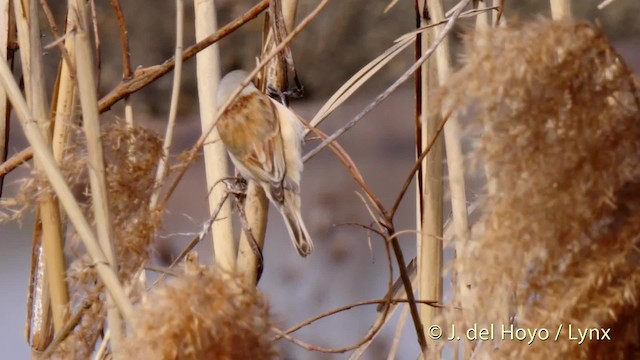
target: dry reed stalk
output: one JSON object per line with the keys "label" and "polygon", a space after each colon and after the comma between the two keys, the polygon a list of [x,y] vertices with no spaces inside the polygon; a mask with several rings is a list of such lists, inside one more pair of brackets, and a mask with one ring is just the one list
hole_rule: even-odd
{"label": "dry reed stalk", "polygon": [[[0,164],[2,164],[6,161],[8,152],[9,128],[9,110],[7,98],[4,90],[0,88]],[[10,24],[10,0],[0,0],[0,58],[7,59],[8,55],[7,51],[8,47]],[[4,179],[4,175],[0,174],[0,198],[2,195]]]}
{"label": "dry reed stalk", "polygon": [[[238,252],[238,270],[242,275],[247,286],[256,286],[260,275],[262,265],[261,260],[254,251],[263,249],[266,231],[268,215],[269,202],[263,189],[253,181],[250,181],[247,188],[246,197],[243,211],[249,229],[253,238],[251,240],[244,230],[241,234]],[[252,245],[253,240],[259,249],[254,249]]]}
{"label": "dry reed stalk", "polygon": [[[67,147],[72,126],[76,102],[75,71],[75,45],[74,41],[68,41],[64,40],[64,50],[68,56],[61,59],[54,92],[56,101],[52,105],[52,112],[54,119],[54,124],[52,144],[54,157],[59,164],[64,158],[64,152]],[[67,12],[65,27],[65,31],[76,27],[76,17],[71,13],[71,7]]]}
{"label": "dry reed stalk", "polygon": [[156,208],[161,189],[161,184],[166,175],[168,162],[173,139],[173,134],[177,116],[178,103],[180,92],[180,87],[182,72],[182,59],[180,56],[183,48],[184,26],[184,5],[182,0],[176,0],[176,28],[175,57],[176,61],[171,95],[169,116],[164,140],[162,157],[159,162],[156,174],[156,188],[150,200],[150,209]]}
{"label": "dry reed stalk", "polygon": [[477,15],[476,20],[475,26],[476,30],[484,30],[491,26],[492,22],[491,18],[492,12],[484,11],[485,10],[492,7],[493,0],[482,0],[484,1],[479,1],[475,4],[477,10],[482,11],[481,13]]}
{"label": "dry reed stalk", "polygon": [[[443,137],[439,136],[423,162],[420,181],[421,187],[421,193],[417,196],[419,217],[417,225],[418,232],[417,241],[417,265],[418,283],[417,291],[421,299],[432,299],[442,301],[442,281],[443,197]],[[418,145],[417,151],[418,157],[428,146],[429,139],[433,138],[442,120],[442,116],[430,116],[428,110],[431,106],[429,94],[438,86],[437,62],[433,59],[429,59],[421,66],[419,83],[420,89],[420,97],[415,100],[420,102],[419,125],[421,141]],[[419,305],[420,315],[425,333],[434,323],[437,309],[427,305]],[[421,46],[416,56],[420,58],[422,51],[422,46],[429,48],[437,36],[437,28],[433,28],[419,35]],[[429,4],[424,0],[418,2],[418,6],[420,18],[420,28],[434,23],[435,18],[427,19],[423,17]],[[436,342],[428,341],[429,348],[435,348]],[[427,355],[423,348],[423,356]]]}
{"label": "dry reed stalk", "polygon": [[191,264],[186,268],[188,272],[169,282],[162,284],[148,295],[148,300],[139,306],[132,336],[127,338],[127,358],[168,360],[207,359],[273,359],[276,355],[270,331],[272,326],[267,302],[254,287],[245,285],[241,275],[225,273],[217,269],[207,269],[196,264]]}
{"label": "dry reed stalk", "polygon": [[[29,72],[26,92],[31,111],[35,118],[46,146],[51,147],[52,129],[48,114],[46,102],[44,76],[42,64],[39,22],[36,2],[32,0],[25,2],[15,0],[13,4],[18,31],[18,39],[21,49],[21,60],[28,65],[22,70]],[[50,288],[48,293],[44,291],[43,296],[50,295],[54,328],[58,332],[62,327],[66,319],[69,299],[65,275],[64,243],[62,226],[58,204],[53,194],[47,193],[40,200],[40,218],[42,222],[42,244],[45,256],[45,272]],[[44,165],[36,161],[36,168],[39,172]]]}
{"label": "dry reed stalk", "polygon": [[[469,229],[465,189],[464,168],[464,160],[461,145],[461,132],[457,114],[452,113],[444,128],[444,140],[447,156],[447,165],[450,185],[453,226],[456,236],[456,252],[461,254],[469,236]],[[439,238],[429,238],[429,248],[421,251],[429,262],[426,268],[422,269],[424,285],[431,291],[427,294],[421,293],[422,296],[434,296],[435,300],[442,301],[442,244]],[[442,85],[446,83],[452,71],[452,65],[448,39],[445,38],[436,50],[436,64],[438,84]],[[445,16],[442,0],[426,0],[426,5],[433,22],[438,22],[443,20]],[[456,280],[458,285],[459,299],[464,309],[467,295],[468,283],[462,267],[458,272]],[[436,309],[428,309],[423,320],[426,326],[431,326],[435,321]],[[441,221],[434,230],[439,230],[439,234],[443,234]],[[436,28],[435,37],[441,31]],[[438,350],[434,355],[439,358]],[[442,211],[441,207],[435,211]],[[439,343],[439,348],[444,343]]]}
{"label": "dry reed stalk", "polygon": [[[475,317],[465,320],[484,325],[504,323],[504,303],[513,302],[513,327],[527,329],[544,328],[559,334],[558,341],[502,341],[476,348],[477,358],[632,358],[637,354],[638,302],[640,295],[640,275],[637,269],[640,225],[640,155],[640,93],[635,86],[632,73],[608,42],[600,28],[583,23],[542,21],[527,24],[517,29],[493,29],[468,41],[464,67],[443,90],[446,104],[462,109],[472,107],[474,123],[484,127],[478,150],[480,157],[495,169],[497,192],[486,197],[485,212],[469,249],[459,260],[473,270],[471,282],[479,285],[471,293]],[[588,341],[579,346],[568,338],[568,324],[575,329],[610,329],[611,341]],[[446,314],[450,322],[469,316],[469,312]]]}
{"label": "dry reed stalk", "polygon": [[[229,175],[226,151],[215,128],[211,129],[217,113],[217,106],[222,105],[215,102],[218,82],[220,77],[219,47],[215,44],[197,54],[197,73],[198,91],[202,132],[205,136],[203,150],[204,155],[210,215],[214,210],[220,198],[224,196],[224,185],[219,181]],[[231,204],[226,201],[219,214],[219,220],[213,223],[212,228],[213,248],[217,266],[226,271],[235,271],[237,254],[232,228]],[[194,2],[196,37],[197,42],[216,32],[217,28],[217,21],[216,8],[213,0],[199,0]]]}
{"label": "dry reed stalk", "polygon": [[550,0],[551,11],[551,15],[554,20],[566,20],[572,18],[571,0]]}
{"label": "dry reed stalk", "polygon": [[[88,159],[88,169],[93,207],[98,240],[100,246],[113,272],[117,273],[119,268],[115,248],[114,231],[106,183],[105,166],[101,137],[97,95],[96,91],[97,87],[94,79],[95,71],[93,60],[93,55],[88,34],[88,14],[85,4],[80,0],[71,3],[70,10],[76,18],[76,33],[74,37],[76,49],[76,62],[78,90],[82,110],[84,131],[87,143]],[[107,313],[109,324],[109,329],[112,335],[111,348],[114,359],[120,359],[119,352],[124,335],[124,326],[122,316],[115,304],[113,298],[107,293]]]}
{"label": "dry reed stalk", "polygon": [[[52,141],[52,147],[53,155],[57,163],[61,163],[67,146],[71,126],[76,102],[75,95],[75,67],[71,56],[75,54],[73,42],[65,40],[62,51],[64,60],[60,61],[54,92],[53,100],[51,106],[51,117],[54,119]],[[73,28],[75,23],[75,16],[67,16],[65,29]],[[65,213],[60,209],[60,218],[62,223],[65,224]],[[52,27],[53,34],[57,37],[57,31]],[[47,5],[45,1],[43,8]],[[56,336],[59,336],[59,329]]]}
{"label": "dry reed stalk", "polygon": [[[51,143],[53,155],[57,163],[61,163],[67,146],[70,131],[76,102],[75,95],[75,68],[71,55],[75,55],[73,41],[65,41],[62,50],[64,60],[60,61],[57,77],[53,91],[54,93],[51,106],[51,118],[54,119],[53,126],[53,131]],[[74,16],[67,16],[65,29],[70,29],[75,27]],[[63,230],[66,221],[64,211],[59,208],[59,217]],[[52,31],[55,37],[58,33],[53,27]],[[44,1],[43,7],[47,5]],[[56,332],[61,331],[58,328]]]}

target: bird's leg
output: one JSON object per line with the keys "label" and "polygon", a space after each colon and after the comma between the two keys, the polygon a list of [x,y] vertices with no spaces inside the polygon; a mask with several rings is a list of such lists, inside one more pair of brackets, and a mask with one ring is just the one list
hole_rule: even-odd
{"label": "bird's leg", "polygon": [[247,180],[240,176],[235,177],[228,177],[221,179],[221,180],[225,185],[229,193],[235,195],[236,199],[239,199],[243,201],[246,196],[247,188],[248,190],[248,185]]}
{"label": "bird's leg", "polygon": [[278,99],[283,105],[288,106],[288,101],[286,91],[282,91],[275,88],[272,85],[268,84],[266,88],[267,95],[275,99]]}
{"label": "bird's leg", "polygon": [[295,81],[296,87],[292,89],[291,88],[283,91],[279,90],[268,84],[266,88],[267,95],[271,97],[279,100],[283,105],[288,106],[288,98],[298,99],[304,97],[304,87],[296,76],[294,79]]}

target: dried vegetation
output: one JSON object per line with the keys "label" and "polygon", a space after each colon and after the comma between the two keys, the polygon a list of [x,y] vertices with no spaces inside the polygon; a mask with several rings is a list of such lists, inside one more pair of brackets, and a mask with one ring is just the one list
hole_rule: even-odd
{"label": "dried vegetation", "polygon": [[[407,299],[392,290],[382,299],[365,303],[381,305],[377,321],[359,342],[343,348],[324,348],[292,338],[289,334],[324,317],[349,309],[355,305],[327,312],[287,331],[274,330],[267,300],[241,273],[188,263],[185,271],[165,270],[175,278],[152,284],[140,279],[163,221],[165,201],[206,140],[207,132],[186,155],[166,160],[170,172],[156,180],[157,166],[164,157],[161,138],[130,122],[103,125],[100,140],[104,155],[108,205],[111,216],[118,280],[136,310],[133,318],[127,318],[121,349],[103,339],[109,329],[105,289],[109,287],[73,226],[64,217],[67,264],[64,275],[71,295],[67,323],[42,355],[34,345],[34,356],[56,359],[84,359],[111,353],[117,359],[269,359],[278,357],[277,342],[282,337],[308,350],[337,354],[354,350],[354,359],[362,354],[401,303],[411,308],[412,323],[423,351],[459,346],[426,340],[416,302],[435,308],[436,322],[458,325],[461,330],[470,325],[538,329],[561,330],[557,341],[538,339],[532,342],[507,340],[467,343],[462,358],[640,358],[638,300],[640,293],[640,105],[638,81],[608,41],[600,27],[581,22],[541,20],[480,30],[467,35],[461,69],[446,79],[428,102],[429,116],[443,122],[423,134],[417,125],[417,153],[421,155],[391,207],[387,209],[369,188],[352,159],[337,143],[322,142],[308,157],[330,146],[362,189],[374,226],[362,225],[383,239],[388,256],[391,281],[391,248],[401,274],[402,289],[411,291]],[[459,239],[445,231],[444,242],[456,244],[457,257],[446,267],[466,283],[462,287],[446,285],[454,301],[444,304],[442,299],[421,299],[422,284],[413,292],[415,272],[407,269],[393,219],[414,176],[424,181],[422,163],[429,150],[452,114],[469,117],[469,134],[479,134],[471,161],[490,186],[478,204],[482,217],[472,226],[470,239]],[[72,188],[90,225],[97,228],[87,176],[89,142],[80,130],[75,130],[59,165],[67,186]],[[0,222],[21,220],[27,212],[37,213],[39,204],[56,192],[37,166],[15,195],[0,197]],[[416,38],[416,33],[403,36],[393,50],[385,53],[344,86],[313,121],[315,126]],[[419,62],[350,122],[331,135],[335,139],[352,127],[421,66]],[[580,345],[570,339],[569,327],[607,329],[611,341],[588,341]],[[148,84],[155,80],[138,71],[109,95],[112,103],[135,92],[124,85],[137,81]],[[464,6],[457,9],[442,28],[450,31],[458,17],[476,16],[478,12],[462,12]],[[242,21],[248,21],[269,6],[265,1],[255,6]],[[205,237],[221,206],[194,240],[193,245]],[[167,63],[150,70],[161,76],[173,67]],[[160,193],[159,186],[168,189],[157,207],[152,199]],[[424,51],[433,53],[436,47],[425,38]],[[324,0],[304,22],[313,19],[325,4]],[[228,239],[234,264],[235,239]],[[221,203],[231,196],[228,183]],[[233,30],[231,26],[219,34],[220,39]],[[426,231],[419,218],[416,232]],[[254,249],[238,256],[257,256]],[[417,210],[425,207],[419,194]],[[417,84],[418,95],[428,93]],[[428,59],[422,51],[415,58]],[[314,129],[323,140],[328,136]],[[447,140],[460,141],[450,134]]]}
{"label": "dried vegetation", "polygon": [[[526,329],[556,329],[563,323],[565,328],[557,342],[534,341],[531,345],[518,341],[503,341],[495,349],[485,345],[482,352],[491,358],[537,357],[544,358],[632,358],[638,356],[640,274],[637,270],[640,259],[640,96],[632,74],[598,27],[583,23],[540,20],[513,28],[492,30],[467,39],[464,66],[442,92],[447,103],[459,108],[469,107],[474,126],[482,128],[475,161],[487,165],[496,189],[482,200],[482,217],[470,247],[456,262],[471,275],[473,307],[466,318],[480,324],[511,324]],[[577,328],[612,329],[609,335],[613,341],[592,341],[581,345],[569,340],[569,323],[576,337]]]}

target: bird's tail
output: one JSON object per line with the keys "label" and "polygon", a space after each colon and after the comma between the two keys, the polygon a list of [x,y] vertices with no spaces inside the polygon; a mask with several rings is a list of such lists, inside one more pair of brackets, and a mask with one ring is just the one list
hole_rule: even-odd
{"label": "bird's tail", "polygon": [[301,256],[305,257],[311,253],[314,248],[312,240],[307,230],[301,217],[299,195],[292,192],[287,191],[285,195],[284,205],[280,209],[286,224],[289,234],[296,249]]}

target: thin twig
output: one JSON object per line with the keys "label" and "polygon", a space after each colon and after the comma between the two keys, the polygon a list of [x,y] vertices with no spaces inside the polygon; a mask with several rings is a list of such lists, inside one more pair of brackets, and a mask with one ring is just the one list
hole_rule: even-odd
{"label": "thin twig", "polygon": [[7,160],[4,163],[0,164],[0,178],[6,175],[14,170],[24,163],[28,161],[32,158],[33,153],[31,148],[25,148],[19,152],[14,154]]}
{"label": "thin twig", "polygon": [[[343,164],[358,184],[367,195],[370,200],[382,214],[384,212],[382,204],[372,191],[367,185],[362,175],[354,161],[351,158],[343,147],[336,141],[330,144],[329,147]],[[313,132],[321,140],[327,139],[328,135],[319,129],[311,126],[305,119],[298,115],[300,119],[310,132]]]}
{"label": "thin twig", "polygon": [[[176,62],[172,88],[169,117],[165,134],[162,156],[158,164],[155,181],[157,187],[152,194],[150,201],[150,209],[152,209],[157,205],[157,201],[159,197],[161,188],[160,184],[166,175],[166,170],[172,144],[174,129],[177,115],[178,103],[180,92],[180,86],[182,71],[182,58],[178,55],[182,53],[183,44],[184,22],[184,6],[182,0],[176,0],[176,37],[175,50]],[[112,2],[119,2],[119,0],[112,0]],[[123,43],[123,51],[125,46]]]}
{"label": "thin twig", "polygon": [[103,290],[103,283],[98,283],[95,288],[83,301],[74,315],[69,318],[60,331],[56,335],[54,339],[44,352],[42,356],[43,359],[48,359],[57,349],[60,344],[70,335],[74,328],[78,325],[84,314],[99,298]]}
{"label": "thin twig", "polygon": [[387,359],[390,360],[396,359],[396,356],[402,333],[404,327],[409,313],[409,309],[406,305],[402,311],[399,318],[394,336],[392,342],[391,347],[388,354]]}
{"label": "thin twig", "polygon": [[[216,221],[219,213],[224,203],[227,199],[230,193],[228,190],[220,200],[216,209],[212,213],[207,222],[203,225],[202,229],[189,243],[170,265],[167,270],[170,270],[176,267],[189,253],[199,243],[206,237],[209,232],[214,221]],[[155,282],[150,285],[149,288],[150,289],[154,287],[166,277],[164,273],[161,273]]]}
{"label": "thin twig", "polygon": [[[283,338],[308,350],[327,353],[344,353],[360,346],[370,339],[363,339],[353,346],[341,348],[327,348],[314,345],[303,342],[288,335],[319,320],[353,308],[367,305],[386,304],[394,305],[400,303],[407,303],[408,299],[377,299],[375,300],[368,300],[336,308],[318,315],[303,322],[285,331],[272,327],[272,330],[277,334],[273,340],[276,341]],[[434,301],[426,300],[414,300],[418,303],[436,307],[444,307],[444,306]]]}
{"label": "thin twig", "polygon": [[[323,351],[335,353],[341,353],[359,348],[373,339],[384,325],[391,308],[391,302],[392,298],[389,296],[383,300],[384,308],[383,312],[376,323],[374,323],[368,333],[358,342],[350,346],[334,349],[326,349],[320,350],[317,348],[311,350]],[[384,242],[389,274],[388,283],[389,288],[391,288],[393,284],[393,269],[390,250],[388,241],[384,241]],[[317,321],[312,318],[286,331],[287,336],[282,336],[289,340],[292,339],[288,334],[315,321]],[[320,318],[328,316],[327,313],[320,315]],[[302,346],[303,342],[297,343]],[[378,225],[382,228],[382,226]]]}
{"label": "thin twig", "polygon": [[[424,354],[427,347],[426,339],[421,321],[416,304],[413,288],[409,274],[407,270],[406,264],[402,250],[399,243],[398,239],[394,237],[390,240],[398,266],[401,279],[405,288],[411,315],[419,345]],[[395,231],[392,225],[388,230],[390,234],[395,234]]]}
{"label": "thin twig", "polygon": [[125,19],[120,2],[120,0],[110,0],[111,5],[115,13],[117,19],[120,37],[123,66],[123,80],[128,80],[132,78],[133,72],[132,72],[128,39]]}

